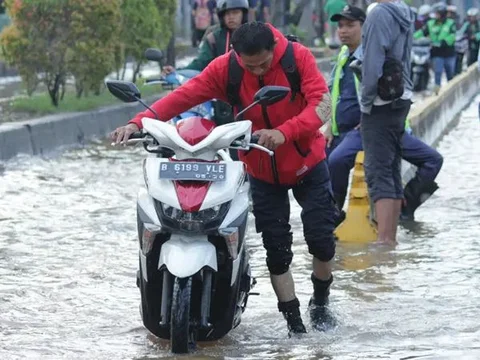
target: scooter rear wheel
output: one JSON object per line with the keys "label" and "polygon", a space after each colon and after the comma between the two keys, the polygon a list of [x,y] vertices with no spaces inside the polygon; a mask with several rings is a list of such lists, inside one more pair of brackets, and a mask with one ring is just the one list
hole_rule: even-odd
{"label": "scooter rear wheel", "polygon": [[189,343],[191,339],[192,329],[190,329],[190,305],[191,297],[192,278],[175,278],[172,297],[171,312],[171,352],[180,354],[189,352]]}

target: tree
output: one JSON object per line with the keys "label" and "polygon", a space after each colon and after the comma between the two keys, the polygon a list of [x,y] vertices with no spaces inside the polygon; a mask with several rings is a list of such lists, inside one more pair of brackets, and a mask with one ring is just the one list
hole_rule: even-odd
{"label": "tree", "polygon": [[37,87],[39,82],[37,74],[40,68],[39,63],[35,56],[29,51],[29,42],[25,39],[14,25],[8,25],[2,32],[0,39],[3,54],[8,64],[12,64],[17,66],[17,69],[26,87],[27,93],[30,97]]}
{"label": "tree", "polygon": [[13,23],[3,31],[0,37],[0,42],[7,61],[18,68],[20,73],[30,90],[38,77],[45,84],[54,106],[58,106],[62,88],[64,88],[69,75],[74,73],[78,82],[77,89],[87,86],[94,89],[97,93],[105,75],[114,69],[114,54],[113,49],[118,41],[118,24],[120,17],[120,3],[116,0],[6,0],[6,7]]}
{"label": "tree", "polygon": [[[22,73],[42,72],[42,80],[45,84],[54,106],[58,106],[60,87],[65,81],[68,72],[66,59],[69,40],[69,32],[71,13],[65,5],[68,1],[58,3],[53,0],[6,0],[6,7],[12,19],[12,25],[16,30],[6,29],[10,38],[2,37],[2,45],[8,62],[23,69]],[[33,60],[37,65],[32,65]]]}
{"label": "tree", "polygon": [[[142,64],[145,62],[144,55],[145,50],[150,47],[165,47],[170,39],[171,33],[169,25],[168,10],[159,11],[157,4],[160,0],[123,0],[122,7],[122,25],[121,38],[125,48],[125,60],[129,57],[134,58],[136,63],[133,72],[132,82],[135,82]],[[163,0],[167,4],[169,0]]]}
{"label": "tree", "polygon": [[119,45],[121,24],[121,12],[119,0],[84,0],[71,3],[74,9],[72,17],[72,38],[75,39],[70,50],[72,55],[69,58],[69,69],[74,76],[77,95],[79,98],[83,93],[87,95],[91,89],[95,94],[99,94],[105,78],[115,68],[116,60],[116,49]]}
{"label": "tree", "polygon": [[167,19],[168,23],[166,25],[170,31],[170,38],[166,45],[163,40],[164,40],[162,35],[160,36],[159,43],[160,48],[167,47],[167,56],[166,63],[175,66],[175,28],[176,26],[175,19],[177,8],[177,0],[155,0],[156,5],[159,10],[160,15],[163,19]]}

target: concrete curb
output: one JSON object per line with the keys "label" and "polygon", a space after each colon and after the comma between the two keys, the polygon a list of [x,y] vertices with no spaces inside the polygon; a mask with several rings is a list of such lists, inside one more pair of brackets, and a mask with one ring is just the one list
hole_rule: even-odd
{"label": "concrete curb", "polygon": [[[120,104],[87,112],[67,113],[52,115],[27,121],[0,124],[0,161],[5,161],[19,154],[36,155],[45,155],[59,146],[71,146],[85,143],[95,138],[101,138],[117,127],[126,123],[128,119],[144,109],[141,104]],[[166,92],[144,100],[150,104],[166,94]]]}

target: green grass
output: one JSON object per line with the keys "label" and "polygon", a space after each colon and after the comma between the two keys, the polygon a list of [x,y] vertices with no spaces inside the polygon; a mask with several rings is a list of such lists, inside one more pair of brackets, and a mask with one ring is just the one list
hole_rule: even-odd
{"label": "green grass", "polygon": [[[65,112],[76,112],[93,110],[105,106],[122,103],[116,98],[108,92],[105,88],[102,93],[98,96],[91,94],[87,97],[77,98],[73,91],[67,91],[65,94],[64,99],[60,102],[58,107],[54,107],[47,92],[44,93],[36,94],[30,97],[15,98],[12,102],[10,106],[12,112],[24,112],[37,115],[44,115]],[[138,86],[143,98],[145,98],[163,92],[162,88],[158,85],[151,85],[149,86]]]}

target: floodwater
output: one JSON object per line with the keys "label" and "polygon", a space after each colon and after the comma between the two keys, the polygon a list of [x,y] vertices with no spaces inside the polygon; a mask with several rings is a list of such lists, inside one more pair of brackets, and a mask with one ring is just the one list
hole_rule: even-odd
{"label": "floodwater", "polygon": [[[136,190],[142,183],[142,149],[112,149],[107,143],[98,143],[79,150],[72,150],[49,159],[21,158],[6,164],[0,170],[0,359],[148,359],[173,358],[166,342],[156,340],[143,328],[139,313],[139,292],[134,282],[138,260],[135,213]],[[278,311],[264,262],[265,253],[252,225],[248,234],[253,270],[260,296],[251,297],[241,325],[220,341],[199,346],[195,354],[183,358],[208,359],[480,359],[480,201],[479,190],[480,126],[477,110],[478,98],[464,113],[457,127],[444,138],[438,147],[445,157],[444,166],[438,178],[440,189],[418,212],[416,226],[400,231],[399,244],[396,249],[338,244],[331,305],[341,325],[330,333],[310,332],[301,339],[288,339],[285,322]],[[292,206],[292,222],[295,233],[293,270],[304,319],[307,324],[306,307],[310,294],[310,258],[302,239],[298,205]]]}

